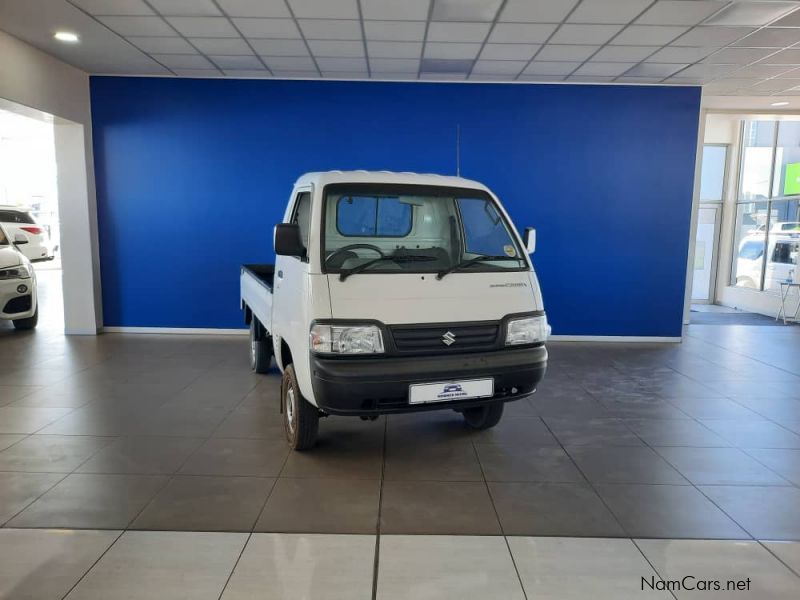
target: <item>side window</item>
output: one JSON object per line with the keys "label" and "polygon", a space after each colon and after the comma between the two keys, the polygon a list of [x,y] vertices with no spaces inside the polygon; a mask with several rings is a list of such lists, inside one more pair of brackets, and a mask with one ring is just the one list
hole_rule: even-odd
{"label": "side window", "polygon": [[309,242],[310,223],[311,209],[311,196],[310,192],[301,192],[298,196],[295,204],[294,215],[291,222],[299,225],[300,233],[304,245],[308,250]]}
{"label": "side window", "polygon": [[739,252],[739,256],[746,259],[753,260],[760,258],[762,256],[764,243],[760,241],[749,241],[743,244]]}
{"label": "side window", "polygon": [[772,255],[772,263],[791,264],[795,264],[797,259],[798,243],[794,242],[777,242]]}
{"label": "side window", "polygon": [[389,197],[371,197],[343,196],[337,202],[336,222],[339,233],[344,236],[357,237],[405,237],[412,231],[412,206],[402,202],[397,198]]}

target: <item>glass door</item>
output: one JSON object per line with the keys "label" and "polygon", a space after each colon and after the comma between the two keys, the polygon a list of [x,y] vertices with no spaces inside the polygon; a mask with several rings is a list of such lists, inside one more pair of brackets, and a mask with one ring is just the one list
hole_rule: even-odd
{"label": "glass door", "polygon": [[701,168],[700,202],[695,240],[692,292],[691,298],[693,303],[714,303],[714,285],[716,278],[720,223],[727,168],[728,145],[705,144],[703,148]]}

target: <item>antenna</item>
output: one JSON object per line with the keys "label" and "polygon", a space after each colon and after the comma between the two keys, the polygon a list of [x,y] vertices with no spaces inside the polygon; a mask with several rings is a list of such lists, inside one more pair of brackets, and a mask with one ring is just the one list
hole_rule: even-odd
{"label": "antenna", "polygon": [[456,176],[460,176],[460,124],[456,124]]}

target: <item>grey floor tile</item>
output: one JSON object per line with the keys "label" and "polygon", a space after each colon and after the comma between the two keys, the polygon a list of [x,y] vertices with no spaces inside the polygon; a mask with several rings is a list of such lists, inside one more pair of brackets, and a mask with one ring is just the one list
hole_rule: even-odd
{"label": "grey floor tile", "polygon": [[65,476],[61,474],[45,473],[0,472],[0,526],[34,501],[61,480]]}
{"label": "grey floor tile", "polygon": [[756,600],[795,600],[800,592],[800,579],[776,559],[758,543],[753,541],[699,540],[635,540],[645,556],[664,579],[681,581],[684,577],[690,574],[698,580],[717,580],[725,587],[728,581],[736,582],[750,580],[747,590],[730,590],[723,589],[718,592],[699,590],[675,590],[676,598],[742,598]]}
{"label": "grey floor tile", "polygon": [[668,402],[692,417],[702,419],[740,419],[747,420],[759,418],[758,414],[736,402],[726,398],[671,398]]}
{"label": "grey floor tile", "polygon": [[248,532],[252,530],[274,484],[275,479],[252,477],[176,476],[154,497],[129,527],[135,529],[186,531],[237,531]]}
{"label": "grey floor tile", "polygon": [[387,446],[385,462],[384,477],[388,480],[447,481],[483,481],[483,477],[475,450],[471,445],[432,444],[421,446],[413,443],[401,444],[394,442]]}
{"label": "grey floor tile", "polygon": [[745,449],[745,452],[769,468],[796,485],[800,486],[800,449]]}
{"label": "grey floor tile", "polygon": [[21,434],[29,434],[34,433],[52,423],[69,412],[71,408],[48,408],[20,406],[2,406],[0,409],[0,433]]}
{"label": "grey floor tile", "polygon": [[623,526],[626,533],[631,537],[662,538],[701,538],[742,539],[751,537],[693,486],[625,484],[597,484],[596,488],[602,498]]}
{"label": "grey floor tile", "polygon": [[223,421],[214,432],[213,437],[234,438],[253,438],[280,441],[285,440],[285,433],[282,416],[279,409],[279,404],[275,403],[274,405],[259,404],[255,405],[240,406],[233,410]]}
{"label": "grey floor tile", "polygon": [[504,538],[494,536],[474,536],[382,535],[380,539],[380,558],[377,587],[377,598],[381,600],[396,600],[413,598],[417,600],[437,600],[441,598],[458,598],[464,600],[483,600],[487,598],[495,598],[507,600],[522,600],[524,595]]}
{"label": "grey floor tile", "polygon": [[202,440],[196,438],[141,436],[125,436],[117,439],[100,450],[78,468],[77,472],[90,473],[149,474],[171,474],[177,471],[188,458],[201,444]]}
{"label": "grey floor tile", "polygon": [[246,541],[247,534],[237,533],[179,532],[158,532],[128,531],[117,541],[67,597],[70,600],[107,600],[111,598],[124,598],[128,600],[142,600],[179,598],[197,600],[217,600],[222,592]]}
{"label": "grey floor tile", "polygon": [[524,482],[584,482],[584,478],[573,462],[563,449],[555,447],[544,447],[522,448],[518,446],[510,446],[475,444],[483,473],[487,481]]}
{"label": "grey floor tile", "polygon": [[526,447],[543,446],[557,446],[558,442],[539,417],[512,417],[501,419],[500,423],[491,429],[480,431],[472,431],[470,436],[473,443],[515,445]]}
{"label": "grey floor tile", "polygon": [[500,534],[501,529],[484,482],[388,481],[384,481],[381,510],[381,533],[417,534],[484,535]]}
{"label": "grey floor tile", "polygon": [[510,537],[508,541],[514,560],[528,598],[539,600],[583,600],[590,597],[599,600],[635,600],[641,598],[660,598],[667,600],[673,597],[666,591],[641,590],[641,578],[659,577],[630,539],[548,537]]}
{"label": "grey floor tile", "polygon": [[[336,433],[328,431],[312,452],[290,452],[281,473],[281,477],[299,477],[345,479],[380,479],[383,459],[383,432],[371,432],[366,430],[360,435],[342,435],[342,439],[336,439]],[[372,424],[366,424],[368,428]]]}
{"label": "grey floor tile", "polygon": [[275,477],[279,474],[289,453],[289,449],[285,441],[275,441],[252,439],[213,438],[208,440],[197,450],[192,455],[180,470],[181,474]]}
{"label": "grey floor tile", "polygon": [[786,480],[737,448],[658,447],[654,449],[689,480],[694,484],[707,484],[711,485],[722,484],[755,484],[790,485]]}
{"label": "grey floor tile", "polygon": [[705,494],[754,537],[762,539],[785,540],[800,540],[800,489],[793,487],[761,486],[700,486],[701,491]]}
{"label": "grey floor tile", "polygon": [[763,541],[762,539],[761,543],[799,576],[800,576],[800,542],[796,541]]}
{"label": "grey floor tile", "polygon": [[627,419],[626,424],[642,439],[650,446],[680,446],[703,447],[726,447],[731,445],[728,441],[695,420],[679,419]]}
{"label": "grey floor tile", "polygon": [[73,474],[68,476],[6,524],[11,527],[106,529],[121,529],[126,527],[166,482],[168,478],[159,476]]}
{"label": "grey floor tile", "polygon": [[772,398],[746,397],[737,399],[739,402],[764,418],[770,419],[779,422],[795,420],[800,420],[800,400],[783,396]]}
{"label": "grey floor tile", "polygon": [[566,446],[642,446],[643,442],[629,429],[620,418],[563,418],[545,417],[545,421],[560,443]]}
{"label": "grey floor tile", "polygon": [[32,435],[0,453],[0,471],[50,472],[57,473],[69,473],[102,448],[112,442],[115,438],[107,437],[78,436],[44,435]]}
{"label": "grey floor tile", "polygon": [[4,406],[15,402],[30,395],[37,390],[40,389],[40,386],[20,386],[0,385],[0,406]]}
{"label": "grey floor tile", "polygon": [[511,535],[601,536],[618,537],[624,534],[623,530],[595,492],[588,484],[578,483],[509,483],[493,482],[488,485],[504,534]]}
{"label": "grey floor tile", "polygon": [[735,446],[743,448],[791,448],[800,449],[800,435],[792,432],[775,423],[768,421],[711,420],[703,420],[702,423],[717,433]]}
{"label": "grey floor tile", "polygon": [[222,600],[248,600],[254,598],[270,600],[325,598],[332,600],[346,600],[372,597],[373,566],[376,538],[372,535],[290,534],[256,533],[250,538],[222,595]]}
{"label": "grey floor tile", "polygon": [[61,600],[118,537],[120,531],[66,531],[11,529],[0,529],[0,599]]}
{"label": "grey floor tile", "polygon": [[15,444],[26,437],[25,435],[21,434],[0,434],[0,451],[4,450],[9,447]]}
{"label": "grey floor tile", "polygon": [[589,481],[599,483],[638,483],[683,484],[687,483],[686,479],[667,462],[649,447],[604,447],[598,448],[583,446],[567,447],[567,451],[579,468]]}
{"label": "grey floor tile", "polygon": [[376,533],[379,506],[380,480],[282,478],[277,481],[255,526],[255,530],[261,532],[334,533],[358,533],[363,534]]}

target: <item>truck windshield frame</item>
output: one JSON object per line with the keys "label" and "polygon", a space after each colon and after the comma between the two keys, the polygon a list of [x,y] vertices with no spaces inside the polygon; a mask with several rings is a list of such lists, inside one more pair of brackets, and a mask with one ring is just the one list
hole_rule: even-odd
{"label": "truck windshield frame", "polygon": [[[466,250],[467,239],[460,201],[483,200],[488,219],[496,225],[501,223],[508,240],[503,239],[503,252],[508,258],[502,261],[491,261],[477,262],[458,272],[467,273],[505,273],[527,271],[531,270],[529,258],[523,250],[516,231],[493,196],[486,191],[474,188],[431,185],[380,183],[332,183],[324,186],[321,192],[321,223],[319,239],[319,259],[322,273],[348,273],[355,265],[344,266],[344,262],[332,267],[327,261],[338,248],[326,249],[328,229],[329,201],[339,203],[345,194],[362,197],[415,197],[421,200],[441,197],[443,201],[451,201],[455,215],[451,215],[450,220],[455,220],[458,255],[455,259],[445,248],[435,247],[421,249],[412,236],[415,225],[416,209],[423,205],[412,205],[411,215],[412,225],[406,236],[366,234],[362,236],[342,233],[339,228],[338,217],[338,205],[331,210],[335,221],[332,225],[336,230],[333,234],[347,239],[348,244],[341,244],[339,248],[355,243],[370,245],[382,241],[386,247],[387,260],[375,262],[377,266],[359,270],[358,274],[391,274],[436,273],[477,256],[499,253],[495,252],[488,253]],[[447,265],[443,260],[402,260],[404,254],[414,255],[426,251],[437,251],[448,259]],[[366,260],[377,258],[378,254],[373,251],[362,257]],[[395,262],[387,258],[393,254],[401,259]],[[405,238],[410,238],[408,244],[402,243]],[[449,242],[453,243],[452,229]]]}

